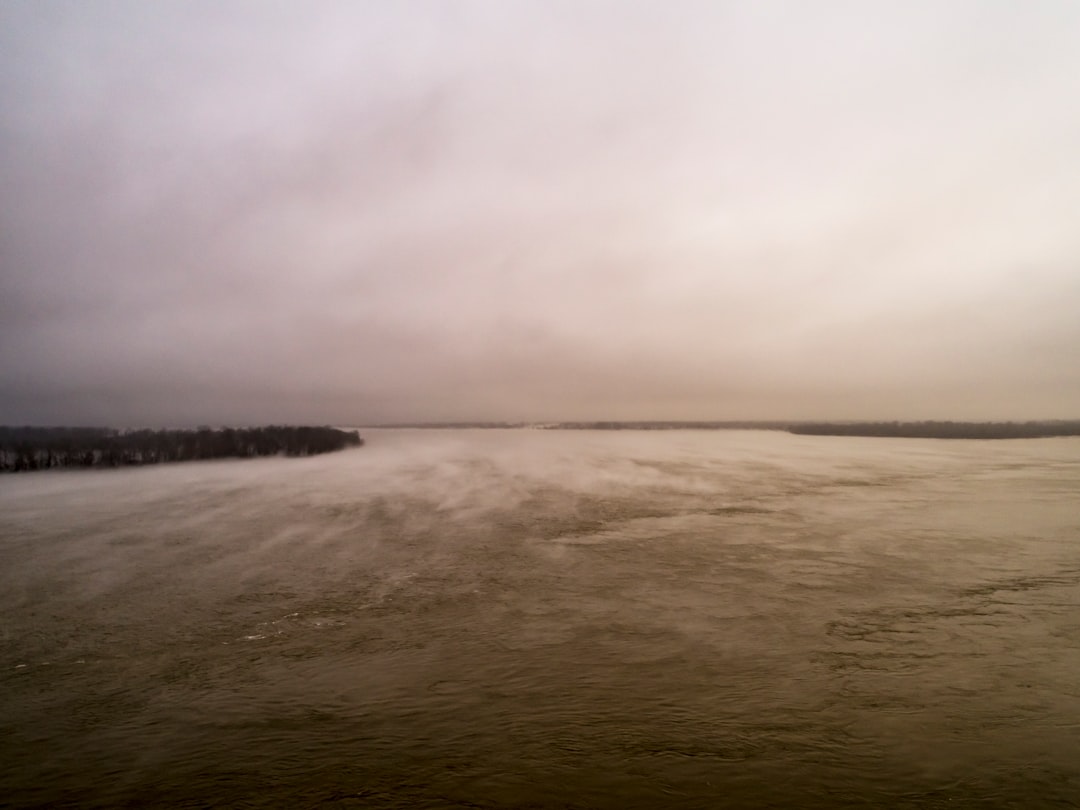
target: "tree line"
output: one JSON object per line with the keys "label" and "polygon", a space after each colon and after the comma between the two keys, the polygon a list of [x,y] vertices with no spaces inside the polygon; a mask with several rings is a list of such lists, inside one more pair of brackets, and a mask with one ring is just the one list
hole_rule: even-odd
{"label": "tree line", "polygon": [[274,455],[303,456],[325,453],[362,445],[363,440],[357,431],[344,431],[328,427],[271,426],[267,427],[183,430],[137,430],[121,431],[109,428],[11,427],[0,426],[0,473],[72,467],[113,467],[223,458],[249,458]]}
{"label": "tree line", "polygon": [[960,422],[948,421],[817,423],[798,423],[788,428],[791,433],[806,435],[835,436],[886,437],[953,439],[992,439],[1037,438],[1068,436],[1080,436],[1080,420],[1057,420],[1053,421],[1003,422]]}

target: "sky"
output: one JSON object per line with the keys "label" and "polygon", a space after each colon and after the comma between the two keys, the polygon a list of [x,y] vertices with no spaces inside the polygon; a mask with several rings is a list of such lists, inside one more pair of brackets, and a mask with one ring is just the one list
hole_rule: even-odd
{"label": "sky", "polygon": [[650,419],[1021,419],[1080,418],[1080,4],[1068,0],[789,0],[417,0],[281,1],[12,0],[0,4],[0,424],[184,425],[282,422],[355,425],[416,421]]}

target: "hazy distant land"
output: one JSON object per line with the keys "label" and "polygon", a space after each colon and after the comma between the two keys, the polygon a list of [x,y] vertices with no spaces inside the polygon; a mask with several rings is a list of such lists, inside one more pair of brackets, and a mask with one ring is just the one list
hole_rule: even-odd
{"label": "hazy distant land", "polygon": [[71,467],[113,467],[225,458],[249,458],[274,455],[307,456],[359,446],[364,443],[357,431],[344,431],[328,427],[269,426],[261,428],[176,430],[140,430],[122,431],[106,428],[28,427],[0,427],[0,473]]}
{"label": "hazy distant land", "polygon": [[1006,422],[964,422],[942,421],[898,422],[861,422],[839,423],[823,422],[794,424],[787,428],[789,432],[802,435],[917,438],[956,439],[1002,439],[1041,438],[1080,435],[1080,420],[1056,420],[1050,421]]}
{"label": "hazy distant land", "polygon": [[[28,427],[0,427],[0,473],[49,469],[133,466],[183,461],[280,455],[305,456],[331,452],[364,444],[357,430],[345,431],[328,427],[269,426],[260,428],[176,430],[117,430],[108,428]],[[825,436],[957,439],[1011,439],[1080,436],[1080,420],[1057,420],[1010,422],[915,421],[866,422],[696,421],[656,421],[586,421],[539,423],[517,422],[456,422],[383,424],[380,428],[594,430],[775,430],[800,435]]]}
{"label": "hazy distant land", "polygon": [[869,421],[833,422],[735,420],[719,421],[657,421],[583,421],[540,423],[512,422],[472,422],[406,423],[377,426],[387,428],[496,429],[527,428],[553,430],[779,430],[801,435],[957,439],[995,439],[1040,438],[1080,435],[1080,420],[1045,420],[1020,422],[908,421],[873,422]]}

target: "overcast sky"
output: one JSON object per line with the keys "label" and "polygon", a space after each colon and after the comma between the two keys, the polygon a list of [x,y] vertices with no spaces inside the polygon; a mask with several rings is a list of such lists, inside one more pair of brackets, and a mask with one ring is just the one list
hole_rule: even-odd
{"label": "overcast sky", "polygon": [[1080,3],[939,0],[775,2],[581,0],[400,2],[140,2],[13,0],[0,4],[0,423],[150,425],[291,422],[351,424],[424,420],[1053,418],[1080,416]]}

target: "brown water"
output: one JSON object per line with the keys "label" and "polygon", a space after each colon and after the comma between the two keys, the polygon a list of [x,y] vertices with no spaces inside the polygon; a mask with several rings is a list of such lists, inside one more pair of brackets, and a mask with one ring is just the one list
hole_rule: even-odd
{"label": "brown water", "polygon": [[0,478],[0,802],[13,806],[674,807],[1080,807],[1080,439],[981,442],[798,437],[764,432],[369,431],[365,448],[315,458],[207,463],[112,471],[38,473]]}

